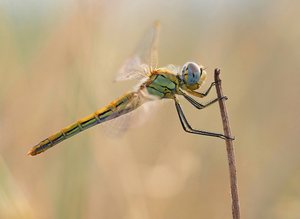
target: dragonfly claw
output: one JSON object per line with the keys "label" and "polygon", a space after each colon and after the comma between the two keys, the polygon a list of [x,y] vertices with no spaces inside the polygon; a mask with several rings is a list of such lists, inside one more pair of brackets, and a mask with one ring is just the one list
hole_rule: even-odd
{"label": "dragonfly claw", "polygon": [[228,140],[235,140],[235,137],[234,136],[230,137],[232,136],[226,136],[224,137]]}
{"label": "dragonfly claw", "polygon": [[223,100],[224,98],[225,101],[229,99],[228,98],[227,96],[223,96],[219,99]]}
{"label": "dragonfly claw", "polygon": [[219,137],[225,140],[235,140],[235,139],[234,135],[233,137],[224,135],[220,135]]}

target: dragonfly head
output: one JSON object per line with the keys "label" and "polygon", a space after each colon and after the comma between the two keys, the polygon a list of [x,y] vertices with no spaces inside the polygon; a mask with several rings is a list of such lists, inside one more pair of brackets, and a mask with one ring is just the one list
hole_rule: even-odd
{"label": "dragonfly head", "polygon": [[180,75],[180,78],[184,85],[188,87],[189,89],[194,90],[198,89],[200,86],[204,81],[206,77],[206,73],[202,66],[200,66],[197,64],[193,62],[188,62],[183,65]]}

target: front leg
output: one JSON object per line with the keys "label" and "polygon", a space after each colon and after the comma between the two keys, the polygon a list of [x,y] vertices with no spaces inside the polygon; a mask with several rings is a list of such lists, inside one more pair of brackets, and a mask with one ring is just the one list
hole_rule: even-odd
{"label": "front leg", "polygon": [[204,95],[202,96],[207,96],[212,88],[216,83],[217,82],[212,82],[209,88],[208,88],[206,92],[200,94]]}
{"label": "front leg", "polygon": [[212,82],[210,86],[206,91],[206,92],[203,93],[188,89],[186,89],[187,92],[192,95],[198,97],[202,98],[208,95],[212,88],[216,83],[217,82]]}
{"label": "front leg", "polygon": [[217,98],[208,102],[209,103],[203,104],[202,104],[198,102],[191,97],[184,93],[182,93],[182,94],[186,100],[188,100],[192,105],[198,109],[202,109],[212,104],[217,102],[218,100],[223,99],[227,100],[228,98],[226,96],[220,97],[222,98]]}

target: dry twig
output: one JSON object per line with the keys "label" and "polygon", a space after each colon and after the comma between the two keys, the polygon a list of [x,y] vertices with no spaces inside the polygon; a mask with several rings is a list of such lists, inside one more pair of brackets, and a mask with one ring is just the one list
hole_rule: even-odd
{"label": "dry twig", "polygon": [[[236,172],[235,157],[233,144],[233,140],[231,139],[226,139],[226,145],[228,161],[229,166],[230,178],[231,193],[232,201],[232,211],[233,219],[240,219],[240,215],[239,202],[238,194],[237,177]],[[229,124],[229,121],[224,99],[221,99],[223,96],[220,77],[219,78],[220,73],[220,69],[215,69],[214,75],[216,84],[216,89],[219,100],[219,103],[222,120],[224,133],[227,136],[231,137],[231,132]]]}

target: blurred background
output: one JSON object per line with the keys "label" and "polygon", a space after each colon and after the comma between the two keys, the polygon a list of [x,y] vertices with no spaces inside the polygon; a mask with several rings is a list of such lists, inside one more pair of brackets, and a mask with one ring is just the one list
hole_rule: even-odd
{"label": "blurred background", "polygon": [[[137,128],[130,129],[122,135],[113,137],[109,134],[115,126],[99,125],[63,142],[45,153],[35,157],[26,156],[26,152],[35,144],[74,121],[93,112],[132,88],[136,81],[113,82],[117,71],[124,60],[132,53],[154,21],[161,20],[160,51],[160,67],[169,64],[183,65],[187,61],[195,61],[207,67],[208,77],[203,90],[213,81],[213,70],[217,67],[222,69],[223,91],[229,98],[227,105],[234,136],[242,218],[287,219],[300,218],[300,172],[299,97],[300,45],[299,10],[300,4],[296,1],[224,1],[206,1],[190,0],[164,1],[94,0],[84,1],[76,0],[50,1],[26,0],[0,0],[0,218],[46,218],[77,218],[134,219],[231,218],[231,205],[228,168],[225,145],[221,139],[190,135],[184,132],[178,119],[174,105],[171,101],[164,101],[158,109],[146,115],[147,121]],[[193,127],[208,131],[221,132],[222,128],[218,104],[199,111],[182,99],[182,105]],[[217,96],[214,91],[202,103]]]}

